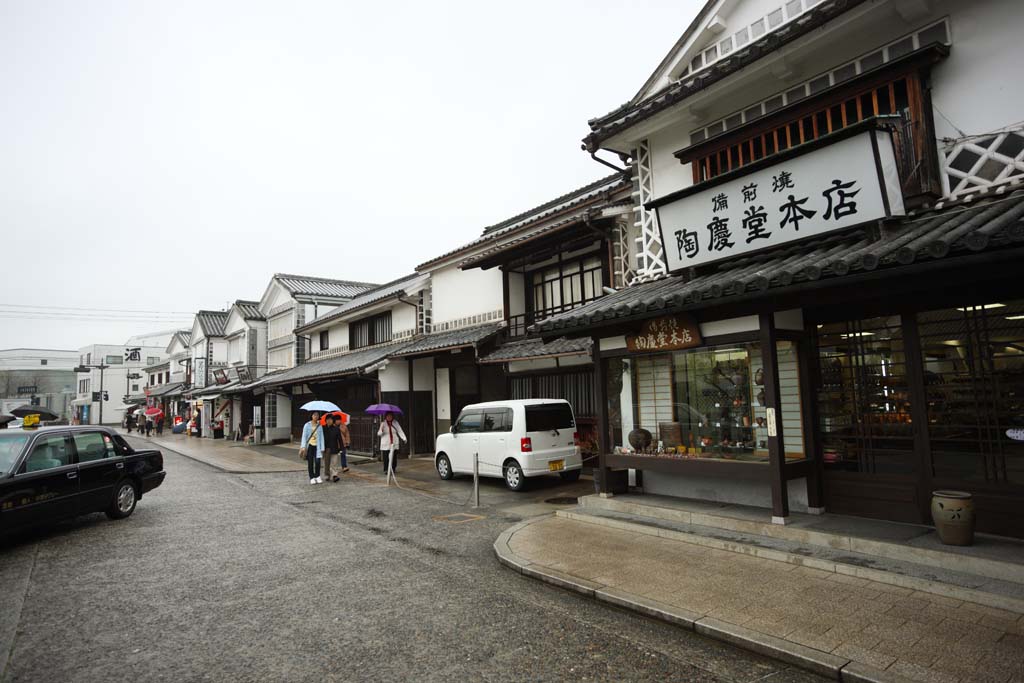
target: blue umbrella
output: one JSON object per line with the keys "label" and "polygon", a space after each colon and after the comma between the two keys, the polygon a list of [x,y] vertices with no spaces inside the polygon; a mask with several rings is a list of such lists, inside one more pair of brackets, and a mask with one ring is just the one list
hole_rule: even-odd
{"label": "blue umbrella", "polygon": [[336,404],[328,401],[316,400],[315,401],[311,401],[301,406],[301,410],[325,412],[338,411],[342,410]]}
{"label": "blue umbrella", "polygon": [[372,415],[383,415],[389,412],[394,413],[399,415],[403,414],[401,409],[395,405],[382,403],[380,404],[375,404],[368,406],[365,412]]}

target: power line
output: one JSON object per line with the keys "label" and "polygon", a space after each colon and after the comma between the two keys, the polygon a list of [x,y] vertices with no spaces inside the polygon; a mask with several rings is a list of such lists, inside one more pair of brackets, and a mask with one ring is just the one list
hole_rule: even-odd
{"label": "power line", "polygon": [[83,311],[95,311],[121,313],[148,313],[171,314],[193,316],[196,312],[154,310],[133,309],[99,308],[76,306],[55,306],[28,304],[14,304],[0,303],[0,306],[18,308]]}

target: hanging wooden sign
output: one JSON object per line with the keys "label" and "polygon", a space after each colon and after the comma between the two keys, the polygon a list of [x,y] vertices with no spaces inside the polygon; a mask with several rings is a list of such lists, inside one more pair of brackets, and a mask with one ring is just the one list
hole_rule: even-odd
{"label": "hanging wooden sign", "polygon": [[691,317],[686,315],[676,315],[651,319],[645,322],[639,334],[626,336],[627,349],[632,352],[667,351],[691,348],[700,346],[703,342],[699,331],[699,327]]}

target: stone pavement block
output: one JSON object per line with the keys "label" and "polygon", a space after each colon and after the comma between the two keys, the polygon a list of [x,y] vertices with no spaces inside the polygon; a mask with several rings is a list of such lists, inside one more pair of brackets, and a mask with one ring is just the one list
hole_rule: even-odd
{"label": "stone pavement block", "polygon": [[786,640],[814,649],[826,652],[830,652],[841,644],[841,640],[833,636],[829,637],[822,633],[801,629],[792,632],[786,636]]}
{"label": "stone pavement block", "polygon": [[534,564],[522,566],[522,573],[555,586],[575,591],[592,597],[596,590],[603,588],[602,585],[573,576],[547,567]]}
{"label": "stone pavement block", "polygon": [[895,657],[850,643],[844,643],[831,652],[832,654],[865,664],[883,670],[892,664],[896,659]]}
{"label": "stone pavement block", "polygon": [[959,607],[965,603],[961,600],[931,593],[919,591],[914,591],[910,597],[919,599],[947,607],[954,608]]}
{"label": "stone pavement block", "polygon": [[849,660],[790,641],[759,633],[743,627],[722,622],[708,616],[696,622],[695,626],[698,633],[736,644],[761,654],[797,665],[820,674],[837,678],[840,670]]}
{"label": "stone pavement block", "polygon": [[852,661],[842,669],[840,680],[844,683],[910,683],[915,679],[910,679],[899,675],[889,670],[880,670],[874,667],[856,661]]}
{"label": "stone pavement block", "polygon": [[924,683],[959,683],[960,679],[959,677],[939,672],[911,663],[898,660],[891,665],[887,671],[904,677],[914,681],[920,681]]}

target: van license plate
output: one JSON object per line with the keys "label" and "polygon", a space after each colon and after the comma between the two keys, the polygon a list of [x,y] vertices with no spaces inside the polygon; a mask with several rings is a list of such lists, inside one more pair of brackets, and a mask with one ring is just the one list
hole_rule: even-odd
{"label": "van license plate", "polygon": [[564,460],[558,460],[554,461],[549,461],[549,471],[560,471],[564,469]]}

